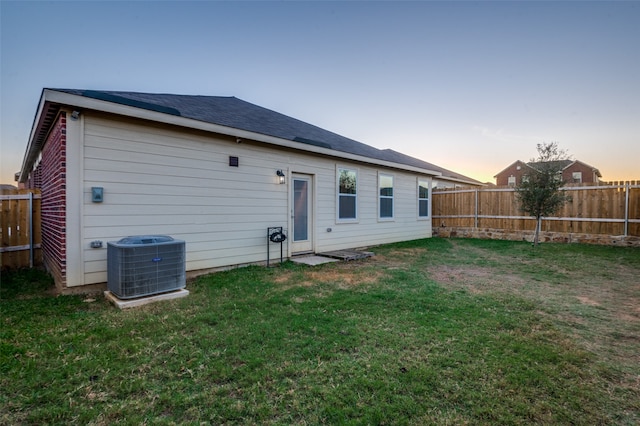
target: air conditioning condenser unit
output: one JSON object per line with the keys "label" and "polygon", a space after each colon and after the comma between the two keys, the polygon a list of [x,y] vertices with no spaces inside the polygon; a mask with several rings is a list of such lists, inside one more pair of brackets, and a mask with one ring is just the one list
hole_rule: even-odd
{"label": "air conditioning condenser unit", "polygon": [[185,242],[165,235],[142,235],[126,237],[116,242],[108,242],[107,246],[108,264],[108,290],[120,299],[129,299],[158,294],[181,289],[186,286],[185,253]]}

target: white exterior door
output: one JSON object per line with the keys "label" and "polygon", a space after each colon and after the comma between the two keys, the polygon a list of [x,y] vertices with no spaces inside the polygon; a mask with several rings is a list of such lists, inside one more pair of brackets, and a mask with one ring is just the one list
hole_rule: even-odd
{"label": "white exterior door", "polygon": [[292,210],[291,221],[292,219],[291,248],[292,254],[304,253],[313,251],[313,193],[312,176],[308,175],[292,174]]}

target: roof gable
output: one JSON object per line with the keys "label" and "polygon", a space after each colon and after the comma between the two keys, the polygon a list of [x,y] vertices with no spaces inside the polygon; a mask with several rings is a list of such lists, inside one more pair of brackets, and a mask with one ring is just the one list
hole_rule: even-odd
{"label": "roof gable", "polygon": [[530,169],[532,169],[532,167],[528,164],[520,160],[516,160],[516,161],[512,163],[508,166],[492,177],[496,178],[514,166],[520,165],[526,167]]}
{"label": "roof gable", "polygon": [[586,167],[591,169],[596,175],[597,177],[601,178],[602,176],[599,170],[596,168],[590,165],[579,160],[576,160],[566,167],[565,168],[565,169],[570,167],[575,164],[580,164]]}

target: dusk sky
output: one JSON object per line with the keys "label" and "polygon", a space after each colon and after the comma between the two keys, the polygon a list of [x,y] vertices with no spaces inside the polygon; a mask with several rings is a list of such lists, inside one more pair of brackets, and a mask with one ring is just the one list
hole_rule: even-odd
{"label": "dusk sky", "polygon": [[536,144],[555,141],[575,158],[599,169],[605,181],[640,179],[640,2],[143,2],[13,2],[0,0],[1,62],[0,183],[13,183],[13,174],[19,170],[43,87],[225,96],[234,96],[379,148],[390,148],[483,181],[496,181],[492,177],[517,159],[527,161],[536,156]]}

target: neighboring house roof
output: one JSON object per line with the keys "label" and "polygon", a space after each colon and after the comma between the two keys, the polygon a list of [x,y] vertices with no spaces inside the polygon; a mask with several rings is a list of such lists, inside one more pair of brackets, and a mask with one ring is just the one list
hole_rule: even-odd
{"label": "neighboring house roof", "polygon": [[530,168],[527,163],[523,162],[520,160],[516,160],[516,161],[512,163],[508,166],[493,176],[495,178],[511,168],[513,166],[519,163],[524,166]]}
{"label": "neighboring house roof", "polygon": [[579,163],[587,167],[592,169],[593,172],[595,172],[596,176],[599,178],[603,177],[602,176],[599,170],[596,168],[581,161],[577,160],[575,160],[565,167],[565,169],[568,168],[574,164]]}
{"label": "neighboring house roof", "polygon": [[537,162],[528,162],[527,165],[534,169],[541,170],[547,169],[550,170],[555,170],[560,171],[565,169],[573,163],[573,161],[568,159],[564,160],[551,161]]}
{"label": "neighboring house roof", "polygon": [[18,187],[8,184],[0,184],[0,192],[3,191],[10,191],[18,189],[16,188]]}
{"label": "neighboring house roof", "polygon": [[[57,92],[79,96],[93,100],[108,102],[189,119],[240,130],[269,136],[301,144],[299,148],[307,145],[408,166],[425,170],[443,179],[448,179],[462,183],[477,185],[482,184],[475,180],[424,161],[397,152],[389,149],[381,150],[285,115],[233,97],[180,95],[113,91],[101,91],[70,89],[44,89],[43,99],[46,93]],[[34,123],[31,139],[38,138],[38,123]],[[30,141],[29,151],[38,145]],[[46,127],[46,111],[43,124]]]}

